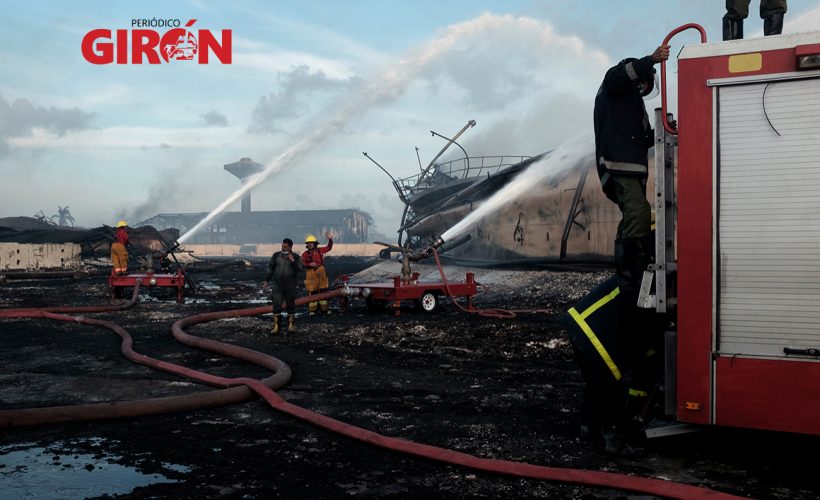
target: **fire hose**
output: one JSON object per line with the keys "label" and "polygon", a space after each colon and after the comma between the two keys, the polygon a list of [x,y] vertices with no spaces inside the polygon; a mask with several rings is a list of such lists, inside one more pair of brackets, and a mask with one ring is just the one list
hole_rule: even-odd
{"label": "fire hose", "polygon": [[[108,403],[34,408],[0,411],[0,428],[12,426],[30,426],[52,423],[153,415],[224,406],[250,400],[255,394],[244,385],[219,390],[200,392],[186,395]],[[40,318],[98,326],[110,329],[122,338],[121,351],[125,357],[136,363],[158,369],[163,369],[174,366],[134,352],[132,338],[125,329],[112,322],[77,316],[71,316],[57,313],[104,312],[121,310],[133,305],[137,300],[140,280],[137,280],[132,299],[127,303],[111,306],[66,307],[35,309],[12,309],[0,310],[0,318]],[[285,363],[274,357],[249,349],[227,344],[200,339],[202,345],[182,339],[183,343],[225,354],[257,364],[272,371],[272,375],[260,382],[273,389],[284,387],[291,379],[291,370]],[[269,306],[249,309],[221,312],[242,316],[258,315],[269,312]],[[177,375],[187,376],[183,366]]]}
{"label": "fire hose", "polygon": [[[236,378],[220,377],[136,353],[132,348],[132,339],[125,329],[109,321],[59,314],[46,310],[14,310],[0,311],[0,317],[21,318],[40,318],[81,323],[109,328],[122,338],[121,350],[128,359],[136,363],[225,389],[204,394],[109,404],[0,411],[0,427],[95,419],[154,414],[191,409],[194,402],[201,402],[205,407],[231,403],[239,395],[256,393],[276,410],[322,428],[371,445],[419,457],[478,470],[517,477],[564,482],[647,493],[670,498],[738,498],[731,495],[696,486],[656,479],[629,476],[615,473],[541,466],[525,463],[482,458],[456,451],[383,435],[333,419],[287,402],[273,390],[282,386],[290,379],[290,369],[280,360],[253,350],[191,335],[184,332],[183,327],[229,317],[252,316],[269,312],[269,306],[245,309],[205,313],[180,319],[172,325],[172,333],[177,340],[187,345],[219,353],[224,353],[265,367],[274,371],[274,375],[262,381],[244,377]],[[350,290],[344,288],[297,299],[298,304],[346,295]],[[213,396],[221,392],[220,402],[214,401]]]}
{"label": "fire hose", "polygon": [[37,313],[47,312],[52,313],[87,313],[110,312],[125,310],[135,305],[138,299],[139,290],[142,283],[141,279],[136,279],[131,299],[127,302],[115,305],[83,306],[48,307],[40,308],[22,308],[4,309],[0,310],[0,317],[9,318],[43,317]]}
{"label": "fire hose", "polygon": [[439,272],[446,290],[447,295],[456,306],[464,312],[476,314],[483,317],[487,317],[505,319],[511,319],[517,317],[517,314],[523,313],[546,314],[550,313],[549,309],[501,309],[497,308],[479,309],[468,309],[459,304],[450,288],[441,264],[438,250],[434,247],[430,247],[430,251],[433,255]]}

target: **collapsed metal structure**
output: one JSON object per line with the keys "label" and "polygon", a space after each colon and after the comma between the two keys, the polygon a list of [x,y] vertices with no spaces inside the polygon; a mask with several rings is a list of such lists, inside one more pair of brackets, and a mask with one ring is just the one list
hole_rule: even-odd
{"label": "collapsed metal structure", "polygon": [[[477,266],[510,265],[601,264],[610,262],[613,251],[612,244],[619,215],[617,207],[604,197],[597,183],[586,183],[588,172],[596,167],[591,163],[570,166],[550,177],[543,185],[533,186],[527,193],[479,221],[471,231],[472,243],[448,254],[448,262]],[[551,151],[533,156],[511,155],[470,157],[462,147],[464,158],[438,163],[438,157],[468,128],[476,124],[471,119],[418,174],[399,179],[390,178],[399,198],[405,205],[398,231],[398,245],[418,249],[427,245],[463,219],[529,167],[551,155]],[[389,175],[387,171],[365,153],[367,157]]]}

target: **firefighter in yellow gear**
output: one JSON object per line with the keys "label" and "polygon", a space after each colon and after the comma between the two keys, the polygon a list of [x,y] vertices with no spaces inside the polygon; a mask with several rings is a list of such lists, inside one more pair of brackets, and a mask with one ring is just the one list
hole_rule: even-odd
{"label": "firefighter in yellow gear", "polygon": [[[312,234],[308,234],[305,239],[307,250],[303,252],[301,258],[306,272],[305,285],[308,295],[312,295],[327,291],[329,286],[327,274],[324,265],[324,255],[332,249],[333,245],[332,233],[328,232],[325,235],[328,241],[327,245],[323,247],[318,247],[318,240],[316,236]],[[309,315],[315,315],[318,309],[321,313],[329,315],[330,313],[329,305],[327,300],[322,300],[318,302],[309,302]]]}
{"label": "firefighter in yellow gear", "polygon": [[118,275],[125,275],[128,271],[128,254],[127,247],[129,244],[128,225],[125,220],[121,220],[116,224],[115,235],[115,240],[111,246],[111,258],[113,266],[113,274]]}

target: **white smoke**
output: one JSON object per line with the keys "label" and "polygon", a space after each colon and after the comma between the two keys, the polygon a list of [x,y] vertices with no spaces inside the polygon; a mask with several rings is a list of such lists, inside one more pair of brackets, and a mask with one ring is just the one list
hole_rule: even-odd
{"label": "white smoke", "polygon": [[565,170],[569,170],[581,165],[588,165],[594,163],[594,138],[592,133],[584,133],[563,143],[549,155],[531,165],[462,220],[448,230],[441,236],[444,241],[449,241],[460,236],[466,232],[484,217],[502,208],[512,201],[520,198],[522,194],[542,184],[548,179]]}
{"label": "white smoke", "polygon": [[[450,51],[479,34],[516,31],[530,32],[547,44],[559,44],[563,50],[605,67],[607,59],[604,53],[586,48],[580,39],[573,37],[558,37],[551,27],[530,18],[504,15],[483,14],[475,19],[448,27],[439,36],[408,56],[385,70],[376,78],[371,79],[360,91],[343,97],[333,110],[321,114],[322,120],[296,137],[300,137],[292,147],[269,162],[263,171],[252,177],[195,226],[179,239],[182,244],[207,225],[218,215],[247,192],[262,183],[267,177],[296,162],[318,145],[342,128],[354,116],[367,111],[375,105],[395,99],[401,94],[410,82],[414,81],[423,69],[434,63]],[[561,78],[557,75],[556,80],[560,82]]]}

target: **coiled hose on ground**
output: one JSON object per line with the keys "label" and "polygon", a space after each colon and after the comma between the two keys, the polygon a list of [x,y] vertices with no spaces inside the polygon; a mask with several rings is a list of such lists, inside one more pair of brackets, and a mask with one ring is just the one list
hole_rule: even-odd
{"label": "coiled hose on ground", "polygon": [[[371,445],[432,460],[515,477],[556,481],[645,493],[672,498],[738,498],[731,495],[700,487],[667,481],[606,472],[548,467],[518,462],[482,458],[460,452],[379,434],[311,411],[284,401],[275,391],[290,380],[290,370],[285,363],[271,356],[249,349],[191,335],[183,331],[184,327],[224,318],[268,314],[269,307],[203,313],[178,320],[172,326],[172,336],[186,345],[239,358],[266,367],[275,373],[265,380],[220,377],[133,352],[131,337],[125,329],[112,322],[83,317],[60,314],[54,311],[68,312],[73,308],[0,310],[0,318],[39,318],[75,322],[108,328],[122,337],[121,350],[130,361],[225,389],[185,396],[118,403],[0,411],[0,427],[155,414],[228,404],[247,399],[255,392],[274,409],[325,429]],[[343,295],[347,289],[338,289],[332,291],[297,299],[299,305],[318,300],[325,300]],[[99,312],[124,306],[101,306]],[[136,302],[138,287],[127,307]],[[81,308],[85,312],[93,312],[88,308]]]}

